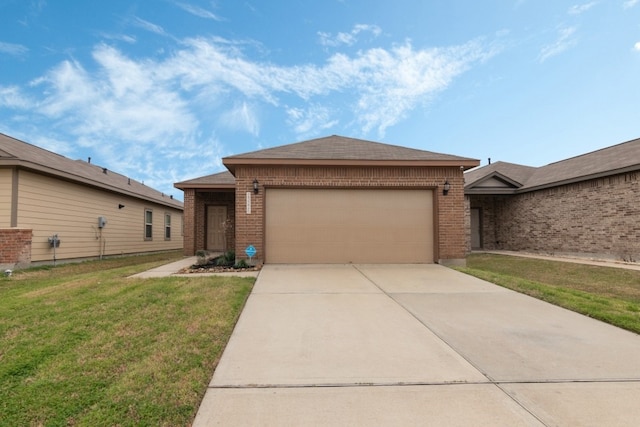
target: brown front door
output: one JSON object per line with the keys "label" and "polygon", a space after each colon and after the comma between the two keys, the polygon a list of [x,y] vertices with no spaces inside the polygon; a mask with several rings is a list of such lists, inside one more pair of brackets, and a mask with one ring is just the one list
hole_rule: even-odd
{"label": "brown front door", "polygon": [[482,229],[481,216],[481,212],[479,208],[471,208],[470,212],[471,228],[471,249],[482,249]]}
{"label": "brown front door", "polygon": [[227,206],[207,206],[207,230],[206,249],[210,251],[226,251],[226,234],[224,226],[224,222],[227,217]]}

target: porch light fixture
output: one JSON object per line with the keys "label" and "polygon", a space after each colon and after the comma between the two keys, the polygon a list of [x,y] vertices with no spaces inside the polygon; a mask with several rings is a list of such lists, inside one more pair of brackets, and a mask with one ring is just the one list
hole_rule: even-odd
{"label": "porch light fixture", "polygon": [[118,205],[118,209],[123,209],[125,206],[126,205],[120,204]]}
{"label": "porch light fixture", "polygon": [[446,179],[444,184],[443,187],[443,194],[444,196],[448,195],[448,193],[450,189],[450,182],[449,184],[448,179]]}
{"label": "porch light fixture", "polygon": [[254,179],[253,182],[253,188],[254,194],[258,194],[259,190],[259,183],[257,179]]}

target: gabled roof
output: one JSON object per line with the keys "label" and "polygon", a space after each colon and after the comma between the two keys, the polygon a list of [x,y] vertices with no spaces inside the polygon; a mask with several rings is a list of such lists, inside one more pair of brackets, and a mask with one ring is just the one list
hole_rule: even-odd
{"label": "gabled roof", "polygon": [[[499,161],[483,167],[473,169],[465,173],[465,191],[470,194],[476,193],[512,193],[523,186],[526,181],[534,174],[537,168]],[[502,185],[497,184],[502,183]]]}
{"label": "gabled roof", "polygon": [[174,184],[174,187],[184,190],[188,188],[223,189],[235,189],[235,177],[228,171],[222,172],[197,178],[180,182]]}
{"label": "gabled roof", "polygon": [[179,209],[183,209],[183,203],[170,196],[160,192],[139,182],[100,166],[79,160],[72,160],[63,156],[0,133],[0,167],[6,166],[22,168],[53,176],[62,179],[141,199]]}
{"label": "gabled roof", "polygon": [[465,193],[470,194],[499,194],[492,191],[491,187],[481,185],[488,179],[498,173],[520,184],[512,189],[511,193],[520,193],[613,175],[632,171],[640,169],[640,138],[547,165],[538,168],[502,162],[497,162],[493,164],[471,170],[465,173]]}
{"label": "gabled roof", "polygon": [[386,144],[334,135],[330,136],[223,158],[223,164],[233,173],[236,165],[316,165],[320,166],[333,165],[384,166],[457,166],[467,169],[479,165],[479,160]]}

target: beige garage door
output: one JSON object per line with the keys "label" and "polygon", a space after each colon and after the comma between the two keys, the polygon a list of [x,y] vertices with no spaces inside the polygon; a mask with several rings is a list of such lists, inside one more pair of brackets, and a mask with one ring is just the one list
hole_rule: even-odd
{"label": "beige garage door", "polygon": [[266,235],[265,262],[272,263],[430,263],[434,262],[433,249],[433,192],[426,190],[366,190],[344,189],[267,189],[266,194]]}

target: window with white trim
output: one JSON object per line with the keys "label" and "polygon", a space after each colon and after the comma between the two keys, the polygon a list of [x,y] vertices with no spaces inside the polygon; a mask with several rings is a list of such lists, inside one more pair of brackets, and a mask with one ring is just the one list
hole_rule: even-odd
{"label": "window with white trim", "polygon": [[150,209],[145,209],[145,217],[144,236],[145,240],[152,240],[153,236],[153,211]]}
{"label": "window with white trim", "polygon": [[165,231],[165,240],[171,240],[171,214],[167,213],[165,213],[165,223],[164,227]]}

